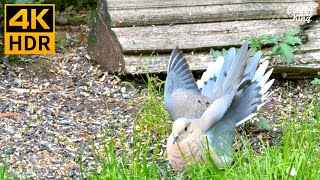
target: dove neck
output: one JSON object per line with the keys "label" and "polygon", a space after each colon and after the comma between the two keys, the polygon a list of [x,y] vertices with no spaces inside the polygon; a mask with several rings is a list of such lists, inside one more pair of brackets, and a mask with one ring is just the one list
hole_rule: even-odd
{"label": "dove neck", "polygon": [[198,120],[200,119],[193,119],[191,120],[195,127],[197,127],[198,131],[203,132],[201,133],[205,133],[209,128],[205,126],[207,126],[207,124],[200,121]]}

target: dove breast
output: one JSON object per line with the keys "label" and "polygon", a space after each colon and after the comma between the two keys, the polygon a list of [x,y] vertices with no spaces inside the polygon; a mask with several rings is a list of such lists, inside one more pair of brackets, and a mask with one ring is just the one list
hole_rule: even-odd
{"label": "dove breast", "polygon": [[173,135],[171,134],[167,142],[167,146],[168,160],[173,169],[177,171],[181,171],[186,169],[188,165],[190,165],[196,163],[202,163],[206,161],[207,161],[206,154],[209,147],[210,151],[210,154],[216,165],[220,168],[222,168],[222,164],[214,149],[213,149],[210,144],[208,148],[207,143],[207,139],[205,135],[198,129],[197,128],[193,128],[192,134],[191,134],[185,138],[176,143],[173,143]]}

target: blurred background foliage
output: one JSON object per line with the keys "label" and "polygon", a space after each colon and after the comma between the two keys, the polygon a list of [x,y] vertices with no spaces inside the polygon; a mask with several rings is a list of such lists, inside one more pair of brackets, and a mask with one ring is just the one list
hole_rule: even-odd
{"label": "blurred background foliage", "polygon": [[[5,0],[1,0],[0,3],[2,7],[5,3],[16,4],[38,4],[42,3],[49,4],[55,4],[56,6],[56,10],[58,11],[62,11],[71,6],[76,7],[74,8],[79,9],[89,7],[95,7],[99,0]],[[4,8],[0,8],[2,9]]]}

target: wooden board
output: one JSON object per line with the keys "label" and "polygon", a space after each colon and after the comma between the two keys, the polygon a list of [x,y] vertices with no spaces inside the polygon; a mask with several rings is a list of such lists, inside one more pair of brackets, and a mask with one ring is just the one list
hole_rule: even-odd
{"label": "wooden board", "polygon": [[298,28],[306,22],[289,20],[253,20],[251,21],[226,22],[193,24],[186,24],[171,26],[157,26],[141,27],[119,28],[113,28],[114,31],[122,47],[124,54],[141,53],[138,51],[142,51],[150,53],[154,50],[169,52],[178,45],[182,49],[208,49],[212,47],[221,48],[221,47],[240,46],[242,38],[249,35],[274,34],[285,33],[293,29]]}
{"label": "wooden board", "polygon": [[[180,0],[180,4],[172,3],[176,1],[171,1],[171,3],[166,4],[158,3],[151,6],[145,5],[137,6],[137,4],[132,4],[133,8],[116,8],[112,6],[109,6],[109,11],[111,22],[111,26],[114,27],[127,26],[125,27],[138,26],[159,25],[180,24],[201,23],[242,20],[263,19],[293,19],[293,14],[288,13],[288,8],[293,8],[302,7],[311,11],[310,15],[317,15],[317,5],[315,1],[301,2],[280,2],[276,1],[270,2],[252,2],[232,3],[228,4],[224,3],[216,4],[190,2],[190,4],[182,3]],[[161,7],[154,8],[156,5]],[[147,1],[151,3],[155,1]],[[116,3],[111,3],[111,5]]]}
{"label": "wooden board", "polygon": [[[148,72],[153,73],[160,72],[164,72],[167,70],[167,66],[170,55],[168,54],[164,54],[166,55],[155,55],[149,56],[141,55],[143,56],[129,55],[125,55],[124,57],[125,65],[125,69],[126,73],[135,74],[146,73]],[[199,54],[185,53],[185,56],[192,70],[204,70],[207,68],[207,64],[212,61],[212,57],[208,54],[204,54],[200,53]]]}
{"label": "wooden board", "polygon": [[[167,65],[170,54],[166,54],[164,55],[157,55],[149,56],[141,55],[143,56],[129,55],[124,56],[125,65],[125,69],[126,73],[134,74],[151,72],[149,73],[161,72],[165,72],[167,69]],[[185,53],[185,56],[192,70],[205,70],[209,62],[213,61],[211,55],[202,53],[198,53],[194,54],[190,53]],[[303,55],[295,55],[295,61],[299,61],[298,65],[304,66],[316,67],[320,66],[320,50],[315,52],[311,52],[307,54]],[[283,63],[285,61],[282,59]]]}
{"label": "wooden board", "polygon": [[[301,79],[319,77],[316,73],[320,71],[320,50],[315,52],[311,52],[305,55],[301,56],[295,56],[295,61],[298,61],[299,65],[277,65],[271,66],[268,68],[274,68],[274,76],[279,78],[292,79]],[[128,55],[124,56],[125,64],[126,64],[125,69],[126,73],[132,74],[155,73],[166,72],[167,68],[168,58],[169,60],[169,54],[165,55],[141,56]],[[211,55],[202,53],[193,54],[191,53],[185,53],[185,56],[192,70],[206,70],[208,63],[212,61]],[[302,62],[306,62],[306,64],[300,63]]]}
{"label": "wooden board", "polygon": [[304,52],[315,51],[320,50],[320,20],[319,18],[318,22],[311,22],[313,23],[310,29],[305,30],[304,33],[307,34],[308,38],[308,42],[307,43],[302,45],[297,48],[297,50],[306,51]]}
{"label": "wooden board", "polygon": [[[239,4],[258,3],[282,3],[286,2],[289,3],[293,3],[293,1],[291,0],[196,0],[198,1],[192,0],[151,0],[120,0],[122,1],[116,0],[105,0],[108,4],[108,8],[111,9],[128,9],[153,8],[174,7],[182,7],[180,6],[186,7],[191,6],[210,5],[214,5],[235,4]],[[313,2],[313,0],[295,0],[295,2]]]}
{"label": "wooden board", "polygon": [[320,46],[318,46],[318,49],[314,51],[307,52],[303,54],[298,54],[294,56],[294,61],[298,61],[297,63],[302,65],[307,64],[311,65],[314,64],[319,64],[320,66]]}
{"label": "wooden board", "polygon": [[289,79],[293,80],[310,79],[317,77],[319,78],[320,76],[316,73],[320,72],[320,64],[316,65],[298,65],[290,66],[282,65],[272,66],[268,68],[274,68],[272,76],[278,79]]}
{"label": "wooden board", "polygon": [[[274,76],[280,78],[295,79],[299,79],[319,77],[317,73],[320,69],[320,22],[318,22],[313,24],[309,29],[304,32],[308,35],[308,42],[298,47],[296,51],[304,51],[304,54],[296,54],[294,57],[294,65],[276,65],[269,67],[274,69]],[[163,55],[165,54],[160,55],[156,54],[152,56],[140,55],[142,56],[126,55],[125,54],[124,58],[126,66],[125,71],[132,74],[139,73],[144,73],[149,72],[153,73],[158,72],[165,72],[167,68],[168,58],[169,60],[169,54]],[[207,53],[185,53],[185,56],[192,70],[204,70],[207,68],[207,64],[212,61],[212,57]],[[278,61],[284,62],[284,59],[278,57],[273,57],[273,61],[277,60]]]}

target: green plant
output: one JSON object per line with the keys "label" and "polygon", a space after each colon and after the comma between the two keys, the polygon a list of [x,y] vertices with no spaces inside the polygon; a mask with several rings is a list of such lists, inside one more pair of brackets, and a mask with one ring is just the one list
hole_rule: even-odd
{"label": "green plant", "polygon": [[272,46],[272,51],[274,55],[278,54],[284,57],[284,58],[288,64],[292,63],[292,59],[294,55],[293,52],[294,51],[293,47],[296,45],[301,45],[302,43],[300,37],[298,37],[298,34],[302,31],[298,29],[294,29],[285,34],[275,35],[277,36],[269,35],[262,35],[258,37],[252,36],[247,36],[242,39],[246,41],[247,41],[252,49],[255,51],[259,51],[261,50],[263,46],[268,45]]}
{"label": "green plant", "polygon": [[[94,171],[90,171],[81,165],[81,175],[83,179],[115,179],[113,180],[122,179],[160,179],[165,173],[166,177],[174,176],[168,171],[166,167],[162,167],[159,165],[162,161],[157,160],[158,154],[160,151],[160,138],[155,144],[151,141],[152,137],[149,133],[147,140],[142,140],[142,136],[134,136],[134,139],[131,145],[131,149],[128,149],[128,142],[125,138],[120,136],[118,139],[111,138],[110,140],[105,140],[103,144],[103,154],[96,153],[99,163]],[[115,147],[115,143],[120,144],[120,149]]]}
{"label": "green plant", "polygon": [[3,4],[4,3],[0,2],[0,8],[1,6],[0,11],[0,19],[2,20],[4,12]]}
{"label": "green plant", "polygon": [[216,58],[220,56],[226,57],[226,56],[228,52],[229,51],[224,48],[220,51],[218,50],[216,50],[212,48],[210,50],[210,55],[214,58]]}
{"label": "green plant", "polygon": [[255,123],[258,128],[261,129],[271,130],[270,120],[258,120],[260,121],[256,121]]}
{"label": "green plant", "polygon": [[[311,82],[311,84],[318,85],[320,85],[320,79],[318,78],[314,78]],[[320,70],[317,74],[320,76]]]}
{"label": "green plant", "polygon": [[294,55],[293,52],[293,46],[297,45],[295,44],[301,45],[302,43],[300,38],[296,36],[301,31],[296,29],[297,30],[293,30],[288,33],[284,35],[275,36],[278,41],[277,45],[276,43],[272,50],[274,54],[279,54],[283,56],[289,65],[292,61],[292,59]]}
{"label": "green plant", "polygon": [[[228,52],[229,51],[224,48],[220,51],[218,50],[216,50],[212,48],[210,50],[211,57],[215,58],[214,59],[219,57],[220,56],[226,57]],[[238,54],[239,49],[240,48],[235,48],[235,49]]]}
{"label": "green plant", "polygon": [[275,36],[269,35],[262,35],[258,37],[252,36],[247,36],[242,39],[246,41],[247,41],[254,52],[259,51],[261,51],[261,49],[264,45],[271,44],[276,44],[278,41]]}
{"label": "green plant", "polygon": [[142,79],[146,85],[146,92],[141,92],[144,93],[143,97],[144,101],[140,105],[140,110],[137,114],[137,116],[135,120],[135,124],[139,126],[142,129],[148,129],[150,133],[150,131],[154,134],[163,134],[169,130],[170,128],[170,117],[168,113],[165,109],[163,105],[164,104],[163,100],[163,96],[162,87],[164,83],[165,82],[161,80],[157,77],[152,77],[148,72],[146,75],[146,79]]}
{"label": "green plant", "polygon": [[8,166],[4,158],[3,157],[2,163],[3,165],[1,166],[0,164],[0,179],[11,179],[9,175],[9,171],[8,173],[9,169]]}

